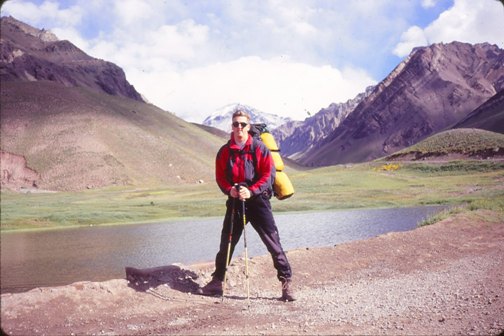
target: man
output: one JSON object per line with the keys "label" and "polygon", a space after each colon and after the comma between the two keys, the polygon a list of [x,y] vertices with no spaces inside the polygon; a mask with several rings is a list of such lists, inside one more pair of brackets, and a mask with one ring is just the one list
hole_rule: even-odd
{"label": "man", "polygon": [[[241,208],[238,202],[245,202],[245,216],[259,235],[272,257],[274,266],[277,271],[277,278],[282,282],[282,301],[295,301],[291,284],[292,271],[287,258],[280,243],[280,239],[271,208],[270,199],[273,193],[272,186],[272,171],[274,164],[269,150],[263,142],[249,135],[250,125],[250,116],[239,108],[232,115],[232,133],[229,142],[221,147],[216,158],[216,181],[219,187],[228,197],[221,235],[220,247],[215,260],[215,269],[212,280],[205,286],[198,290],[199,294],[206,295],[223,295],[223,284],[226,267],[230,229],[233,228],[229,260],[231,259],[234,249],[240,238],[244,228],[241,220]],[[232,215],[233,209],[238,215]],[[230,225],[233,217],[234,224]],[[237,189],[235,185],[241,186]]]}

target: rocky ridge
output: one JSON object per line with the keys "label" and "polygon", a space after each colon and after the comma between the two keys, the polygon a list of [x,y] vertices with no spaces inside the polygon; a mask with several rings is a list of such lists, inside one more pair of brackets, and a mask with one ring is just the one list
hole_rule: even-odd
{"label": "rocky ridge", "polygon": [[302,157],[303,153],[315,147],[334,131],[349,114],[354,110],[356,106],[372,92],[373,87],[368,87],[364,93],[358,94],[355,98],[351,99],[344,103],[337,104],[333,103],[326,108],[321,109],[318,113],[306,119],[302,122],[298,121],[290,121],[275,129],[272,132],[275,137],[281,145],[281,150],[283,155],[295,160],[298,156]]}
{"label": "rocky ridge", "polygon": [[0,73],[1,82],[12,81],[53,81],[68,87],[78,86],[91,88],[112,95],[122,96],[139,101],[143,101],[142,97],[126,79],[124,71],[115,64],[89,56],[69,41],[65,40],[60,40],[51,32],[43,29],[39,30],[30,26],[11,17],[2,17],[0,21],[1,27],[0,62],[2,69]]}

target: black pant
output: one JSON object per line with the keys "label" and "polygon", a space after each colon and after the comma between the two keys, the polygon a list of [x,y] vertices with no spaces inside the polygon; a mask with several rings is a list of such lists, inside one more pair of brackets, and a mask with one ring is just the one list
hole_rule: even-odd
{"label": "black pant", "polygon": [[[278,231],[273,216],[268,195],[259,195],[250,199],[245,202],[245,209],[246,219],[254,228],[267,248],[272,257],[274,266],[277,271],[277,277],[279,280],[290,279],[292,275],[291,268],[281,245]],[[214,276],[223,281],[226,268],[226,260],[233,207],[234,202],[234,220],[230,256],[230,261],[233,254],[234,249],[240,238],[243,231],[242,202],[238,199],[229,198],[226,203],[227,211],[224,219],[219,251],[216,256]]]}

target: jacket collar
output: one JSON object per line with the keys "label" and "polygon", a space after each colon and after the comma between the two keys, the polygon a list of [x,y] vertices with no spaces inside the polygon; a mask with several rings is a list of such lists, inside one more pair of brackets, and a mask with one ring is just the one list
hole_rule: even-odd
{"label": "jacket collar", "polygon": [[[231,133],[230,138],[230,148],[233,150],[240,150],[240,148],[236,143],[234,138],[233,133]],[[245,144],[244,148],[250,147],[251,145],[253,140],[251,135],[249,134],[248,138]]]}

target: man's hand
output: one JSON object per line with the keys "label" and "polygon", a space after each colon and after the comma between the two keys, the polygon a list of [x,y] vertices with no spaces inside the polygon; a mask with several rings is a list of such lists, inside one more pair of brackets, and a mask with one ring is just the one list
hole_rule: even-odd
{"label": "man's hand", "polygon": [[230,191],[230,196],[233,198],[237,198],[239,197],[239,193],[237,189],[234,187],[232,187]]}
{"label": "man's hand", "polygon": [[250,198],[251,197],[251,193],[249,189],[247,187],[241,186],[239,189],[239,198],[242,202],[243,201]]}
{"label": "man's hand", "polygon": [[243,201],[250,198],[251,197],[251,193],[249,189],[247,187],[243,186],[238,186],[239,190],[238,190],[234,187],[232,188],[230,192],[230,196],[234,198],[238,198],[242,201]]}

